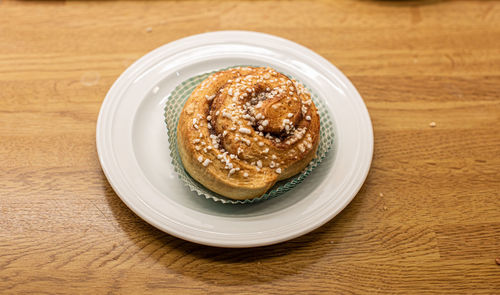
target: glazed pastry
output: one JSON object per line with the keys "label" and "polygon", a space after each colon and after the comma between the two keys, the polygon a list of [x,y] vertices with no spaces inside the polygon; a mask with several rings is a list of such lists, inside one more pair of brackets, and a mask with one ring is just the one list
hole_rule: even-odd
{"label": "glazed pastry", "polygon": [[184,166],[188,173],[195,179],[210,190],[229,198],[238,200],[249,199],[261,196],[278,181],[288,178],[302,171],[315,156],[319,141],[320,120],[318,113],[309,93],[300,83],[270,68],[256,67],[240,67],[226,70],[211,74],[192,93],[183,107],[177,128],[178,150]]}

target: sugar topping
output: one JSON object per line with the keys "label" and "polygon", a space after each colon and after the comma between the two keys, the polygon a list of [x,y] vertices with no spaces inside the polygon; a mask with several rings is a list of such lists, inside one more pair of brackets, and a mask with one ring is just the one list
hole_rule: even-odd
{"label": "sugar topping", "polygon": [[[208,167],[213,161],[220,162],[230,178],[244,167],[245,162],[258,172],[270,169],[278,174],[283,173],[280,165],[285,163],[286,159],[297,158],[296,152],[302,152],[312,149],[312,138],[304,124],[298,124],[299,120],[311,121],[310,108],[312,101],[304,86],[296,81],[276,72],[269,68],[236,68],[226,72],[233,76],[225,82],[217,81],[222,74],[213,74],[201,84],[199,90],[208,103],[208,112],[204,115],[199,114],[192,118],[192,126],[196,130],[189,141],[193,143],[197,159],[204,167]],[[246,167],[241,175],[246,178],[250,175]],[[284,148],[286,144],[288,152],[280,151],[277,147]],[[202,108],[194,106],[190,109],[195,112]],[[284,161],[280,162],[277,155],[282,155]],[[303,116],[295,116],[299,111]],[[215,104],[210,102],[217,98]]]}
{"label": "sugar topping", "polygon": [[251,130],[247,128],[241,127],[240,129],[239,127],[239,132],[245,134],[250,134],[251,132]]}

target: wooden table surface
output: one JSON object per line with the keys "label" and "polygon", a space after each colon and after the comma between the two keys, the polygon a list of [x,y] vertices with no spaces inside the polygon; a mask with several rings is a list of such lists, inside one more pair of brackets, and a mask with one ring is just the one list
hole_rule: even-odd
{"label": "wooden table surface", "polygon": [[[500,266],[494,262],[500,253],[500,3],[495,1],[257,1],[253,2],[214,1],[116,2],[0,1],[0,294],[40,293],[97,294],[158,293],[167,294],[346,293],[383,294],[388,293],[491,294],[500,293]],[[307,46],[333,63],[350,78],[365,100],[373,122],[375,146],[372,168],[364,185],[350,205],[332,221],[312,233],[279,245],[250,249],[218,249],[179,240],[148,225],[128,209],[111,188],[101,170],[95,147],[95,129],[99,108],[111,84],[136,59],[163,44],[196,33],[227,29],[253,30],[277,35]]]}

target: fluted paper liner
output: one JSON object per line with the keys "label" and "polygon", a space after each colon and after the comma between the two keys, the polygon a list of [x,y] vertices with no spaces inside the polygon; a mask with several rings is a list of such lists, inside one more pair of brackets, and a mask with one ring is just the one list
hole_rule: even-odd
{"label": "fluted paper liner", "polygon": [[166,103],[164,116],[168,131],[169,148],[173,166],[179,177],[190,190],[205,198],[226,204],[247,204],[265,200],[282,195],[301,183],[320,163],[327,155],[333,145],[335,136],[333,130],[333,124],[324,102],[314,94],[311,90],[307,88],[316,107],[320,116],[320,141],[316,152],[316,156],[303,171],[292,177],[278,182],[262,196],[256,198],[244,200],[233,200],[218,194],[208,189],[191,177],[188,172],[184,169],[177,147],[177,126],[182,109],[186,101],[197,86],[211,74],[218,71],[202,74],[188,79],[177,86],[171,94]]}

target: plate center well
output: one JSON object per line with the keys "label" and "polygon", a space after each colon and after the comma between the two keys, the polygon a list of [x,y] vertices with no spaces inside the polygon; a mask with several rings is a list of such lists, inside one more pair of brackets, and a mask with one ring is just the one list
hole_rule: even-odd
{"label": "plate center well", "polygon": [[[157,85],[158,91],[148,91],[137,110],[133,123],[132,138],[134,151],[138,165],[149,182],[161,193],[162,197],[175,202],[184,207],[211,215],[230,217],[250,217],[271,214],[297,204],[305,198],[314,198],[314,190],[321,182],[326,181],[325,177],[332,165],[335,154],[333,150],[329,152],[327,158],[303,182],[289,192],[275,198],[253,204],[236,205],[230,204],[224,204],[206,199],[189,190],[179,178],[171,163],[167,129],[164,121],[163,110],[167,99],[171,91],[177,86],[177,82],[190,78],[190,74],[198,70],[197,74],[223,68],[228,64],[229,60],[219,61],[220,66],[213,68],[215,61],[193,65],[176,71],[174,75],[165,76]],[[255,64],[263,63],[255,60],[238,60],[236,64],[248,63]],[[204,70],[207,66],[212,68]]]}

